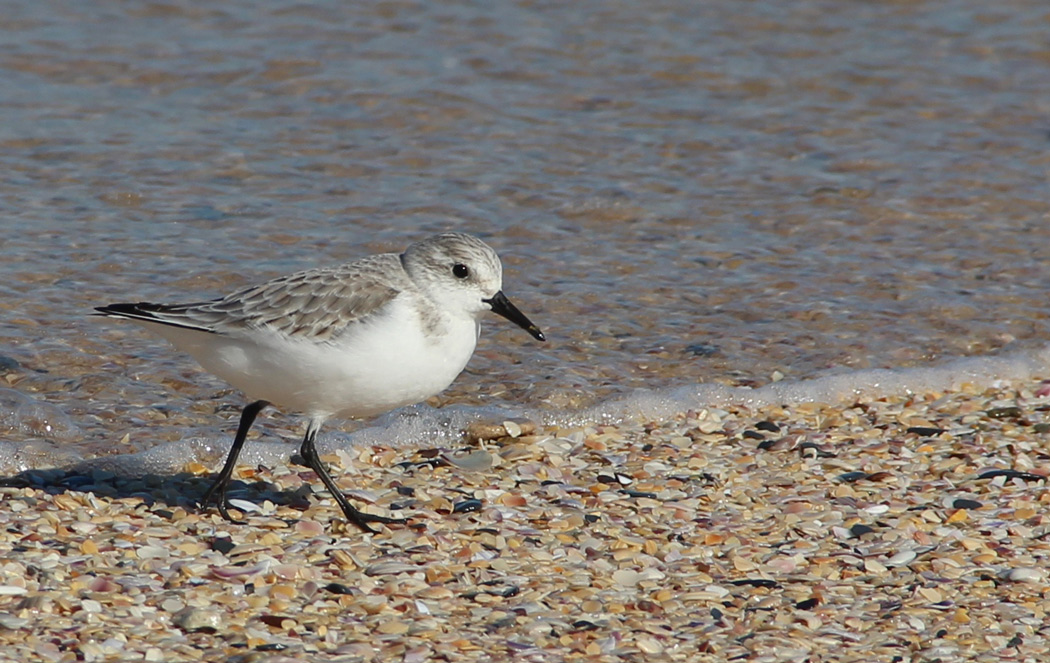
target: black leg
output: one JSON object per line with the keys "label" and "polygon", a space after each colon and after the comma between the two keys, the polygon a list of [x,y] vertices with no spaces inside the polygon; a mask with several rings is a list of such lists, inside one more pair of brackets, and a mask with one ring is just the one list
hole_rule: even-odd
{"label": "black leg", "polygon": [[300,454],[308,466],[315,471],[338,504],[348,520],[367,532],[376,533],[374,529],[367,524],[371,522],[388,523],[405,523],[406,519],[393,518],[365,513],[358,510],[349,503],[326,471],[317,454],[314,442],[319,425],[311,421],[308,425],[306,434],[301,447]]}
{"label": "black leg", "polygon": [[261,400],[248,404],[242,412],[239,427],[224,466],[214,482],[204,496],[201,502],[201,507],[205,508],[214,500],[219,512],[226,520],[236,523],[244,522],[233,519],[228,511],[229,505],[226,492],[240,452],[246,439],[249,430],[260,411],[270,404],[266,401]]}

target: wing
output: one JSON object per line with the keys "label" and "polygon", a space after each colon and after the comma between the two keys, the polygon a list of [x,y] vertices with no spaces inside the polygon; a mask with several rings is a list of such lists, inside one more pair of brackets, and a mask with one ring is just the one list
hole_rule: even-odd
{"label": "wing", "polygon": [[103,314],[223,334],[234,334],[252,329],[269,328],[295,338],[318,341],[330,340],[352,324],[362,321],[377,313],[403,291],[413,286],[395,254],[381,254],[338,267],[309,270],[278,278],[261,285],[245,288],[213,301],[176,305],[141,303],[112,305],[95,309]]}

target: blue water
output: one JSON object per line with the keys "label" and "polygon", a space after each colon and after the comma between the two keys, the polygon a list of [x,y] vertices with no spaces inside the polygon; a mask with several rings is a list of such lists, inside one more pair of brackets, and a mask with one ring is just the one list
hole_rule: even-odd
{"label": "blue water", "polygon": [[[549,334],[544,346],[494,318],[465,376],[432,403],[585,410],[643,388],[670,389],[705,383],[751,386],[879,367],[925,366],[949,358],[1041,347],[1047,337],[1048,155],[1050,96],[1046,4],[1038,2],[793,3],[720,1],[708,2],[608,3],[226,3],[216,6],[9,2],[0,29],[0,354],[17,362],[10,386],[59,407],[78,423],[86,449],[104,450],[130,429],[151,431],[127,443],[136,449],[189,434],[218,434],[228,422],[213,409],[241,401],[178,354],[138,330],[86,317],[92,306],[113,301],[199,299],[296,269],[402,248],[427,233],[454,228],[481,234],[505,256],[507,293]],[[150,418],[159,411],[177,423],[165,427]]]}

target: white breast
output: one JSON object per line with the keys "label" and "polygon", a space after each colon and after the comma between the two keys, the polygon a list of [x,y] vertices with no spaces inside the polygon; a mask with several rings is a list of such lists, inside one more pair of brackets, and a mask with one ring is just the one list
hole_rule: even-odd
{"label": "white breast", "polygon": [[443,316],[435,329],[425,330],[416,311],[406,301],[398,299],[381,316],[357,325],[337,339],[325,343],[289,338],[273,331],[257,330],[236,337],[165,326],[149,325],[179,348],[192,356],[207,370],[241,390],[253,400],[267,400],[280,409],[319,418],[370,416],[424,400],[444,390],[462,372],[474,350],[480,328],[472,317]]}

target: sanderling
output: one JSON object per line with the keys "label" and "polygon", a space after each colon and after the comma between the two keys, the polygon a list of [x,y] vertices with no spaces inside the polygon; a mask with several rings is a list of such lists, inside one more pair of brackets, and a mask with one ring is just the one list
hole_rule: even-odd
{"label": "sanderling", "polygon": [[481,240],[463,233],[443,233],[410,245],[405,252],[374,255],[340,266],[307,270],[249,287],[212,301],[183,304],[121,303],[96,308],[100,314],[139,321],[197,360],[202,367],[244,392],[251,400],[241,414],[239,427],[225,464],[201,502],[203,509],[214,500],[221,515],[232,522],[226,492],[239,454],[255,417],[268,405],[307,416],[307,429],[299,452],[307,465],[317,473],[348,519],[366,531],[373,531],[368,522],[398,523],[404,520],[360,512],[346,500],[320,461],[313,441],[326,419],[368,417],[423,400],[444,390],[461,372],[472,355],[479,335],[481,314],[490,310],[512,321],[543,342],[543,333],[502,293],[502,266],[496,253]]}

